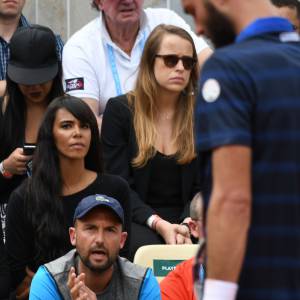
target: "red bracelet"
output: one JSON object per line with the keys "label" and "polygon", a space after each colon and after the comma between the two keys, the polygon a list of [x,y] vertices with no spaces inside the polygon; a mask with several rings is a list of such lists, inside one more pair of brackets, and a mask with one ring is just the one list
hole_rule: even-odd
{"label": "red bracelet", "polygon": [[4,161],[0,162],[0,171],[3,177],[7,179],[9,179],[13,177],[13,173],[12,175],[9,171],[5,170],[3,162]]}

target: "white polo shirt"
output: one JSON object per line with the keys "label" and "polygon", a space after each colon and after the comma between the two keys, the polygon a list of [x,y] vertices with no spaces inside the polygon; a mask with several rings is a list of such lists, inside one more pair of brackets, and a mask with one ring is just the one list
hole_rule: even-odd
{"label": "white polo shirt", "polygon": [[107,100],[112,97],[128,92],[134,88],[141,56],[144,45],[147,38],[153,29],[158,25],[163,23],[180,27],[188,31],[191,35],[195,43],[197,54],[208,46],[203,38],[198,37],[192,32],[190,27],[181,17],[171,10],[158,8],[146,8],[142,14],[140,30],[130,56],[118,47],[111,39],[107,31],[102,13],[95,19],[86,25],[72,36],[67,42],[63,50],[63,68],[65,88],[68,94],[82,98],[91,98],[99,101],[99,109],[101,113],[104,110]]}

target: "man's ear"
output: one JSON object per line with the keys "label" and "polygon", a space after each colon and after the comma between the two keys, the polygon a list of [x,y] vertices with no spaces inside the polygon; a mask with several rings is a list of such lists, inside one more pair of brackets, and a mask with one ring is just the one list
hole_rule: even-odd
{"label": "man's ear", "polygon": [[102,10],[103,4],[103,0],[96,0],[95,3],[99,9],[100,10]]}
{"label": "man's ear", "polygon": [[190,220],[188,224],[189,224],[190,232],[191,230],[191,235],[195,238],[199,238],[199,230],[197,222],[193,220]]}
{"label": "man's ear", "polygon": [[72,246],[76,247],[76,231],[75,227],[70,227],[69,229],[69,233],[70,241],[72,245]]}
{"label": "man's ear", "polygon": [[122,232],[121,232],[120,247],[121,250],[124,246],[128,235],[128,233],[124,231]]}

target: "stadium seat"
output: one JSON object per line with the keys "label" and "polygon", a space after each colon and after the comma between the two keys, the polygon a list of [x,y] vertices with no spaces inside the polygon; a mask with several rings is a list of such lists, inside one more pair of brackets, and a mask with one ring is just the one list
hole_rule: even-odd
{"label": "stadium seat", "polygon": [[163,244],[161,245],[148,245],[140,247],[137,251],[134,258],[134,263],[145,267],[149,267],[153,269],[154,274],[158,281],[160,281],[171,271],[175,268],[177,264],[194,256],[195,256],[199,245],[195,244],[173,245],[167,245]]}

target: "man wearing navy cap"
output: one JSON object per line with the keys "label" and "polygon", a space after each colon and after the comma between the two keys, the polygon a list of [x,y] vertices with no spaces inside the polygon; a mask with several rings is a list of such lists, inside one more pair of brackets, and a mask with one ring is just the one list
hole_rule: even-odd
{"label": "man wearing navy cap", "polygon": [[300,250],[300,190],[299,186],[300,178],[300,48],[299,37],[288,20],[277,16],[278,12],[269,0],[182,0],[185,10],[193,15],[197,24],[198,32],[207,35],[218,48],[202,67],[196,113],[197,146],[201,152],[200,157],[207,157],[207,167],[204,175],[212,177],[212,189],[210,194],[204,195],[208,204],[207,219],[207,276],[204,287],[204,300],[277,300],[300,299]]}
{"label": "man wearing navy cap", "polygon": [[74,227],[70,227],[69,231],[71,243],[76,248],[58,259],[46,264],[40,268],[33,279],[30,292],[30,299],[73,299],[71,300],[80,299],[126,299],[130,300],[139,299],[160,299],[160,291],[159,286],[150,269],[146,269],[136,265],[123,258],[118,256],[120,250],[124,245],[127,237],[127,233],[123,231],[124,215],[123,209],[116,199],[103,195],[91,195],[81,200],[76,209],[74,215]]}

